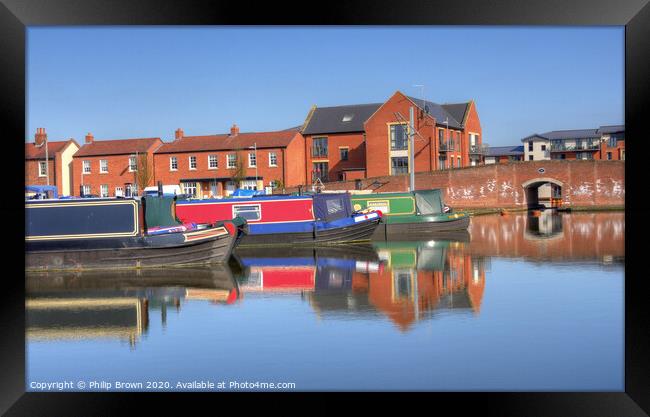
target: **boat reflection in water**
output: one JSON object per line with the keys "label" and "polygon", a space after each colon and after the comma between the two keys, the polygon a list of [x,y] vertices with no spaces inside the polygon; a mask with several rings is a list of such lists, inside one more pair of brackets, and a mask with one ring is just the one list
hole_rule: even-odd
{"label": "boat reflection in water", "polygon": [[235,255],[243,266],[242,274],[238,278],[242,292],[300,293],[321,318],[339,318],[342,314],[349,318],[365,318],[371,315],[388,317],[401,331],[407,331],[417,321],[433,317],[440,312],[479,314],[485,282],[485,260],[463,254],[468,234],[457,236],[460,241],[443,240],[439,241],[387,242],[331,248],[319,248],[276,253],[237,249]]}
{"label": "boat reflection in water", "polygon": [[151,314],[159,310],[162,326],[166,326],[168,309],[179,312],[184,301],[200,299],[220,304],[230,304],[238,298],[239,292],[228,265],[216,265],[212,267],[104,271],[28,273],[26,277],[26,333],[28,341],[103,339],[116,339],[128,341],[131,346],[135,347],[137,340],[148,331]]}

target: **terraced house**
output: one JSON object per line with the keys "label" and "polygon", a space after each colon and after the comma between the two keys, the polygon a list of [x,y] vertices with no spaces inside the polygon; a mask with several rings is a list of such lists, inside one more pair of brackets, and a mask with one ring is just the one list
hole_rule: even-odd
{"label": "terraced house", "polygon": [[72,157],[79,148],[79,144],[74,139],[70,139],[63,141],[48,141],[45,128],[37,128],[34,142],[29,143],[25,143],[25,185],[49,185],[56,186],[59,195],[68,196],[72,194]]}
{"label": "terraced house", "polygon": [[601,126],[596,129],[560,130],[547,132],[540,134],[534,134],[522,139],[524,143],[524,157],[525,161],[556,159],[565,160],[625,160],[625,125],[613,125],[611,126]]}
{"label": "terraced house", "polygon": [[196,136],[185,136],[182,129],[176,130],[174,141],[165,143],[154,152],[155,181],[167,185],[180,185],[183,193],[199,198],[214,198],[230,195],[236,188],[258,190],[297,186],[305,183],[305,169],[304,140],[297,127],[280,131],[240,133],[238,125],[233,125],[229,134],[223,134]]}
{"label": "terraced house", "polygon": [[[473,166],[483,163],[482,130],[474,101],[443,105],[407,96],[397,90],[386,102],[329,107],[312,107],[302,128],[306,149],[306,176],[310,183],[345,180],[390,175],[406,174],[413,169],[417,172]],[[415,132],[414,167],[410,167],[408,161],[409,144],[408,137],[409,111],[412,106],[415,111],[414,123]]]}
{"label": "terraced house", "polygon": [[92,134],[88,133],[85,138],[85,143],[73,156],[72,170],[73,174],[74,195],[93,195],[101,197],[130,196],[143,189],[147,186],[153,185],[153,151],[162,145],[162,140],[158,138],[144,138],[101,140],[95,141]]}

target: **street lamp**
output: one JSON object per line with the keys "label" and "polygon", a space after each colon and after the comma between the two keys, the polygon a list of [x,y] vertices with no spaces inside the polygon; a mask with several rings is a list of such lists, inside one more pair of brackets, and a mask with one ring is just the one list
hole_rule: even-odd
{"label": "street lamp", "polygon": [[258,160],[257,156],[257,152],[256,141],[253,146],[249,146],[248,149],[254,149],[255,155],[255,167],[256,173],[255,177],[256,183],[255,188],[257,191],[258,185],[258,163],[257,165]]}

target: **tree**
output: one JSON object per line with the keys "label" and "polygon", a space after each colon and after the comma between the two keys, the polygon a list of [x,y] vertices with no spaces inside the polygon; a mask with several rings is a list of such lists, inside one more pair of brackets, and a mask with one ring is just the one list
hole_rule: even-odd
{"label": "tree", "polygon": [[142,190],[151,184],[153,180],[154,176],[154,172],[152,164],[149,161],[146,153],[137,155],[136,160],[136,171],[134,172],[134,176],[138,189]]}
{"label": "tree", "polygon": [[246,180],[246,169],[244,163],[244,154],[243,150],[239,149],[235,151],[235,168],[232,172],[231,176],[231,180],[235,183],[236,187],[239,188],[241,181]]}

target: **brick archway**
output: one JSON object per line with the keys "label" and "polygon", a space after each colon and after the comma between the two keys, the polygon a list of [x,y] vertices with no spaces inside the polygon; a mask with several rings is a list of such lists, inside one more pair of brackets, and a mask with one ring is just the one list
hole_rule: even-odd
{"label": "brick archway", "polygon": [[564,186],[563,182],[554,178],[548,177],[540,177],[526,180],[521,184],[524,189],[525,203],[530,208],[540,206],[539,188],[547,184],[551,184],[549,198],[549,202],[552,207],[554,199],[562,199],[562,190]]}

